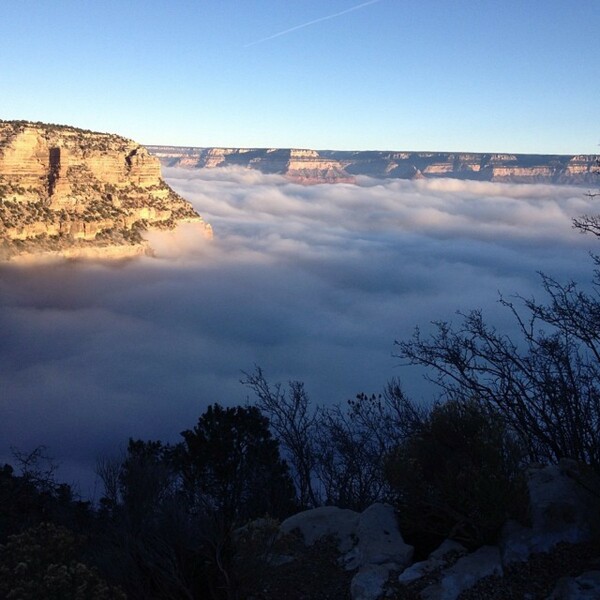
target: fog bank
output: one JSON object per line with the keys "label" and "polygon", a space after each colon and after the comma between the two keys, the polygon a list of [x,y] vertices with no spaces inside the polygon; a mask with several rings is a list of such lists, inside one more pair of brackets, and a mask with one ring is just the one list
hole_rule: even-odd
{"label": "fog bank", "polygon": [[497,305],[498,292],[540,296],[538,270],[564,280],[589,281],[592,267],[587,254],[596,241],[571,229],[571,218],[598,210],[584,189],[543,185],[513,185],[438,179],[412,181],[359,179],[358,184],[299,186],[282,178],[239,169],[192,170],[164,169],[167,182],[192,203],[214,229],[214,241],[205,241],[191,225],[172,233],[149,235],[158,256],[117,264],[74,262],[40,266],[0,267],[0,454],[7,461],[11,444],[25,451],[44,443],[63,466],[64,478],[82,480],[82,492],[89,494],[95,458],[125,446],[128,436],[176,441],[181,430],[191,427],[209,403],[242,404],[248,393],[239,383],[242,371],[261,365],[271,381],[303,380],[315,402],[343,402],[361,391],[376,392],[392,377],[401,377],[414,397],[428,399],[431,393],[416,372],[400,367],[392,356],[394,339],[408,337],[417,323],[425,330],[432,319],[456,319],[456,309],[482,308],[491,322],[510,329],[510,316]]}

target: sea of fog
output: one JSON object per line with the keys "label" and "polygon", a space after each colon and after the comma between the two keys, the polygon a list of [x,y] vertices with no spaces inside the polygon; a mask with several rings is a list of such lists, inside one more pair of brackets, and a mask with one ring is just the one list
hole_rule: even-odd
{"label": "sea of fog", "polygon": [[455,311],[481,307],[487,319],[508,332],[514,331],[511,317],[498,303],[498,293],[541,297],[538,271],[588,285],[593,267],[588,252],[597,248],[597,240],[571,229],[571,219],[600,211],[583,188],[542,185],[516,185],[443,179],[410,181],[359,179],[357,184],[302,186],[278,176],[237,169],[192,170],[164,169],[168,183],[193,204],[214,229],[214,240],[204,240],[193,226],[184,226],[176,233],[149,235],[158,256],[116,264],[75,262],[23,267],[4,265],[0,270],[0,460],[11,460],[11,446],[25,452],[43,444],[61,465],[58,478],[78,485],[84,496],[98,496],[93,474],[96,458],[121,452],[129,437],[176,442],[182,429],[191,428],[209,403],[228,405],[247,402],[249,391],[239,383],[242,374],[260,364],[270,381],[303,380],[314,403],[344,402],[359,392],[377,392],[393,377],[401,378],[407,391],[417,400],[430,401],[436,391],[422,381],[422,373],[404,366],[393,356],[395,340],[408,338],[416,325],[428,332],[432,320],[460,321]]}

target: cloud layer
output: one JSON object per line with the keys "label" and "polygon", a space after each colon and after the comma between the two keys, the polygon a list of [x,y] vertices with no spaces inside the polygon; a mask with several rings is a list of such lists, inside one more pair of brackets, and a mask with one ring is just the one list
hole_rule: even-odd
{"label": "cloud layer", "polygon": [[456,319],[456,309],[482,308],[489,319],[510,331],[510,317],[497,306],[498,293],[539,294],[538,269],[562,279],[590,280],[591,263],[586,254],[595,241],[571,229],[571,218],[597,210],[583,189],[542,185],[512,185],[451,180],[381,181],[363,178],[355,185],[322,185],[305,187],[253,171],[226,169],[199,171],[165,169],[166,179],[214,226],[215,240],[206,242],[191,225],[173,234],[151,235],[158,257],[120,264],[63,263],[49,266],[5,267],[0,268],[0,454],[7,460],[11,444],[27,451],[42,443],[64,466],[64,477],[83,481],[82,491],[89,495],[95,458],[126,444],[128,436],[176,441],[179,431],[191,427],[209,403],[244,403],[247,392],[239,383],[241,372],[260,364],[272,381],[304,380],[315,402],[342,402],[361,391],[378,391],[390,377],[401,376],[412,395],[429,397],[418,373],[400,367],[392,355],[394,339],[407,337],[417,323],[425,329],[432,319]]}

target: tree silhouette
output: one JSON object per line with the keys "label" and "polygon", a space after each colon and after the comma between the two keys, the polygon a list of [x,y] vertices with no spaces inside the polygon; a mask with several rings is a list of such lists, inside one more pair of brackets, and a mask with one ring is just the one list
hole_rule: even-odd
{"label": "tree silhouette", "polygon": [[203,512],[217,512],[229,523],[239,522],[267,514],[274,516],[284,516],[294,507],[294,489],[287,465],[280,457],[278,442],[270,435],[268,419],[254,406],[224,408],[216,403],[207,409],[193,429],[181,432],[185,442],[180,446],[177,458],[183,479],[183,486],[196,510]]}
{"label": "tree silhouette", "polygon": [[[534,298],[516,297],[523,307],[501,297],[500,302],[513,314],[520,335],[513,339],[486,323],[480,311],[474,310],[464,315],[459,327],[446,322],[434,322],[435,331],[426,337],[417,329],[411,339],[397,342],[397,356],[405,360],[407,364],[427,366],[434,370],[432,380],[439,384],[447,398],[473,397],[500,413],[526,446],[530,459],[536,461],[554,461],[567,457],[589,464],[600,474],[600,257],[593,256],[596,267],[590,291],[583,290],[574,282],[561,283],[542,273],[542,284],[547,300],[541,303]],[[592,233],[600,238],[600,216],[584,216],[574,221],[574,227],[584,233]]]}

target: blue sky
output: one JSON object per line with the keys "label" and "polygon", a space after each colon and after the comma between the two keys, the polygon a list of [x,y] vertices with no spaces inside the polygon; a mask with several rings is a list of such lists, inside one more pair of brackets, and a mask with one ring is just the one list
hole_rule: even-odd
{"label": "blue sky", "polygon": [[207,146],[286,147],[559,153],[598,153],[600,140],[597,100],[600,96],[599,22],[600,1],[516,0],[493,1],[381,0],[368,3],[355,0],[300,0],[290,3],[279,0],[76,0],[6,0],[2,3],[3,33],[0,39],[0,118],[40,120],[123,134],[143,143]]}

